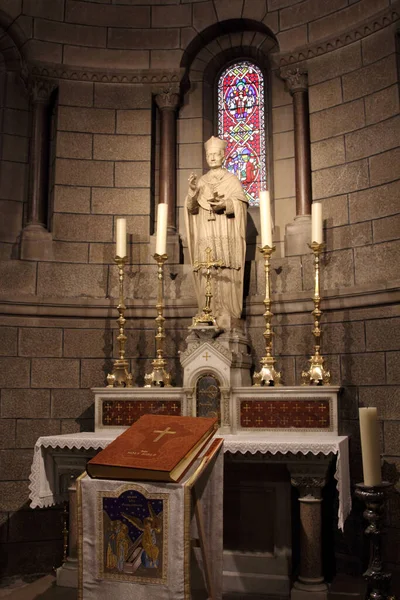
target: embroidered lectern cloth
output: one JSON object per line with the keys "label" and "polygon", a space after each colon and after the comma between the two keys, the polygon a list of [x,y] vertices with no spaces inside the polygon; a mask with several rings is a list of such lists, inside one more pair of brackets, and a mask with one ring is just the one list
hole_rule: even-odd
{"label": "embroidered lectern cloth", "polygon": [[206,547],[216,599],[220,599],[222,592],[222,543],[223,455],[219,448],[206,467],[202,458],[198,459],[180,482],[176,484],[144,481],[134,482],[91,479],[85,474],[79,479],[77,488],[78,498],[79,600],[188,600],[192,598],[203,600],[209,597],[202,575],[204,571],[200,553],[192,547],[191,539],[198,535],[192,508],[192,488],[196,487],[196,496],[201,504]]}

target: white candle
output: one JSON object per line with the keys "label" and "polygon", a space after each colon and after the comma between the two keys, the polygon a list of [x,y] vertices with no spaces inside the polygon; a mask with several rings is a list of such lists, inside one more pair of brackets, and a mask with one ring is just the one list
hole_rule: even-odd
{"label": "white candle", "polygon": [[166,254],[167,225],[168,211],[168,207],[167,203],[158,203],[157,219],[157,223],[156,246],[156,254],[161,255]]}
{"label": "white candle", "polygon": [[312,202],[312,231],[311,242],[316,242],[320,244],[323,243],[323,233],[322,210],[322,206],[321,202]]}
{"label": "white candle", "polygon": [[370,486],[379,485],[381,482],[381,467],[380,444],[377,414],[377,408],[371,407],[369,408],[360,408],[359,411],[360,426],[361,442],[362,458],[364,478],[364,484]]}
{"label": "white candle", "polygon": [[121,258],[126,257],[127,253],[126,248],[126,218],[118,218],[116,222],[116,255]]}
{"label": "white candle", "polygon": [[270,197],[268,191],[260,191],[260,214],[261,236],[261,247],[267,246],[272,247],[272,227],[271,218]]}

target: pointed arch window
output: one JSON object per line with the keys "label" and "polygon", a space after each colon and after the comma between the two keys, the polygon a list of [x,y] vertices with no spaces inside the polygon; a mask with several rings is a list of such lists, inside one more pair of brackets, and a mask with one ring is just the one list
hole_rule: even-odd
{"label": "pointed arch window", "polygon": [[253,63],[247,60],[242,60],[232,64],[222,72],[218,80],[218,136],[227,141],[225,168],[237,175],[241,182],[249,202],[249,206],[259,206],[259,191],[267,189],[266,159],[264,85],[264,77],[260,69]]}

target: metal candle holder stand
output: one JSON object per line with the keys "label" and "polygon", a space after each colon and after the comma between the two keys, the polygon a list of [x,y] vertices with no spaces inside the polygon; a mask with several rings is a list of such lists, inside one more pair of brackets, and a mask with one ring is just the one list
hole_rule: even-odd
{"label": "metal candle holder stand", "polygon": [[264,298],[265,311],[263,315],[265,319],[265,330],[263,334],[266,346],[266,355],[260,359],[261,370],[253,375],[253,382],[254,386],[262,386],[260,385],[272,386],[279,385],[281,380],[281,373],[276,371],[274,366],[276,361],[272,354],[272,342],[273,332],[271,327],[271,323],[273,314],[271,310],[270,269],[270,261],[272,253],[275,251],[276,247],[267,245],[259,249],[264,257],[265,279],[265,300]]}
{"label": "metal candle holder stand", "polygon": [[363,483],[356,484],[355,495],[365,503],[366,508],[363,514],[368,523],[365,533],[370,536],[370,551],[369,564],[367,569],[363,576],[366,579],[368,587],[368,600],[385,600],[391,596],[389,591],[391,580],[391,574],[383,570],[382,551],[382,539],[384,515],[386,497],[389,490],[393,485],[391,482],[382,482],[381,484],[373,486],[367,486]]}
{"label": "metal candle holder stand", "polygon": [[119,358],[114,361],[112,372],[107,375],[107,379],[108,387],[132,387],[133,383],[133,377],[131,373],[129,373],[129,364],[125,357],[125,345],[127,338],[124,331],[125,322],[126,322],[125,316],[126,305],[125,307],[123,286],[124,280],[124,268],[127,261],[127,257],[122,257],[116,256],[114,259],[118,267],[119,275],[119,303],[117,307],[119,315],[117,322],[119,326],[119,334],[117,338],[119,346]]}
{"label": "metal candle holder stand", "polygon": [[145,383],[144,387],[171,387],[171,375],[165,369],[167,363],[164,357],[164,350],[165,330],[164,325],[165,319],[163,315],[164,304],[163,299],[164,265],[168,258],[167,254],[160,255],[155,253],[154,258],[157,263],[158,269],[157,273],[158,281],[158,289],[156,309],[157,309],[157,315],[156,320],[157,332],[155,336],[156,346],[156,357],[152,362],[153,371],[144,377]]}
{"label": "metal candle holder stand", "polygon": [[310,366],[308,371],[302,371],[302,381],[303,385],[329,385],[330,381],[330,372],[324,368],[324,358],[320,355],[321,334],[320,321],[322,313],[320,309],[320,275],[319,256],[325,247],[324,243],[313,242],[310,246],[314,254],[314,282],[315,284],[313,300],[315,309],[311,312],[314,318],[314,327],[312,331],[315,339],[314,353],[309,360]]}

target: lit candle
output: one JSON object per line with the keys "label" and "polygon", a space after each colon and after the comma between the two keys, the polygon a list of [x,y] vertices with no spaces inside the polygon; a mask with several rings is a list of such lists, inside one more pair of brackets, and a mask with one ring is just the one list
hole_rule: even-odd
{"label": "lit candle", "polygon": [[359,411],[362,458],[364,478],[364,484],[368,486],[374,486],[381,484],[381,466],[380,445],[377,414],[377,408],[372,407],[358,409]]}
{"label": "lit candle", "polygon": [[311,242],[315,242],[319,244],[323,243],[323,233],[322,210],[322,206],[321,202],[312,202],[312,231]]}
{"label": "lit candle", "polygon": [[118,218],[116,222],[116,255],[121,258],[126,257],[127,253],[126,248],[126,218]]}
{"label": "lit candle", "polygon": [[168,209],[167,203],[158,203],[157,220],[156,251],[156,254],[161,255],[166,254],[167,225]]}
{"label": "lit candle", "polygon": [[270,197],[268,191],[260,191],[260,214],[261,236],[261,247],[267,246],[272,247],[272,227],[271,220]]}

